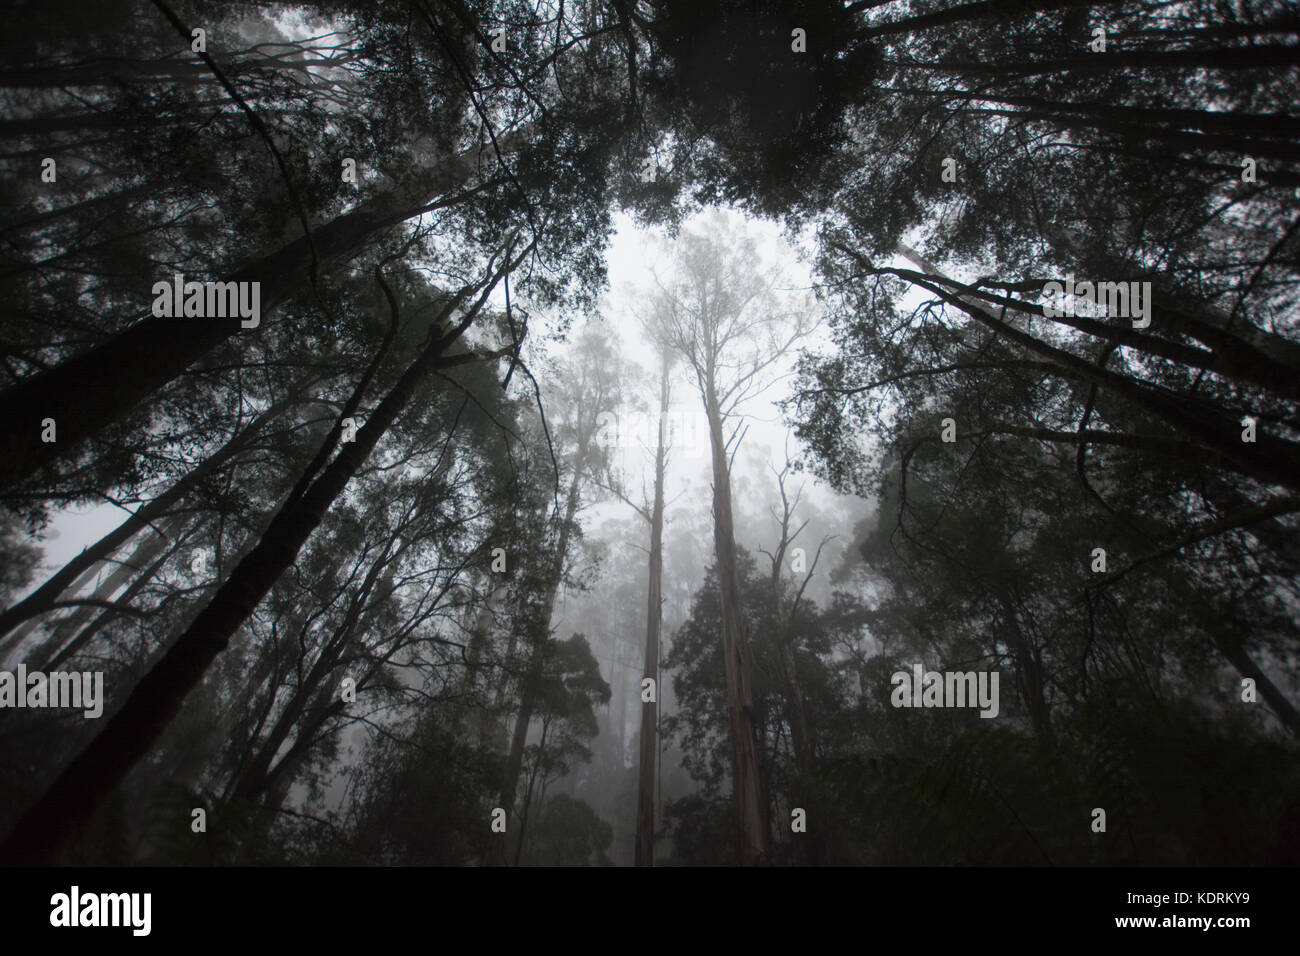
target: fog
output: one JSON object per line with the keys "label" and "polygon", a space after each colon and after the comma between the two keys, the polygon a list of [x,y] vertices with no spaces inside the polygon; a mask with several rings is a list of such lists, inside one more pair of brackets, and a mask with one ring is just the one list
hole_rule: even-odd
{"label": "fog", "polygon": [[[0,861],[10,866],[1027,867],[1263,866],[1300,863],[1300,550],[1300,371],[1296,17],[1282,5],[723,0],[247,4],[50,0],[0,36],[0,190],[0,349]],[[76,887],[65,887],[51,926],[75,926]]]}

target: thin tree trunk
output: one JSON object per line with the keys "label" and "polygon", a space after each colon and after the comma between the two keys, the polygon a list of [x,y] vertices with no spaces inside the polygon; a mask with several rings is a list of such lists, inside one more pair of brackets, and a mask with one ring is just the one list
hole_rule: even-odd
{"label": "thin tree trunk", "polygon": [[[108,601],[121,586],[134,576],[140,574],[169,544],[183,525],[181,518],[173,516],[162,523],[153,534],[138,543],[129,558],[117,564],[95,590],[92,596],[96,601]],[[94,605],[82,605],[65,619],[57,622],[58,630],[65,631],[82,626],[95,610]],[[25,629],[14,637],[20,639]],[[85,573],[90,574],[95,570],[91,568]]]}
{"label": "thin tree trunk", "polygon": [[641,702],[641,713],[637,811],[634,866],[654,866],[654,784],[659,746],[657,721],[660,674],[658,670],[659,646],[662,612],[662,545],[664,510],[664,488],[666,461],[666,426],[669,398],[669,369],[668,354],[665,349],[662,363],[660,405],[651,526],[646,636],[643,675],[654,680],[655,700]]}
{"label": "thin tree trunk", "polygon": [[1019,121],[1047,122],[1064,129],[1089,130],[1111,134],[1125,140],[1140,141],[1148,140],[1174,144],[1180,148],[1197,153],[1234,152],[1292,162],[1300,156],[1300,148],[1293,141],[1247,138],[1241,132],[1199,132],[1138,120],[1128,121],[1108,116],[1077,116],[1061,113],[1027,109],[994,109],[968,108],[963,111],[974,116],[993,115]]}
{"label": "thin tree trunk", "polygon": [[[1057,145],[1074,150],[1100,152],[1132,157],[1146,162],[1155,162],[1167,167],[1174,164],[1189,169],[1203,170],[1218,176],[1202,178],[1211,182],[1223,183],[1240,181],[1241,166],[1224,163],[1215,163],[1163,149],[1141,148],[1130,142],[1119,145],[1064,141]],[[1289,187],[1300,187],[1300,175],[1280,169],[1261,166],[1257,170],[1257,177],[1261,183]]]}
{"label": "thin tree trunk", "polygon": [[116,528],[86,548],[23,600],[0,613],[0,638],[22,622],[47,610],[65,591],[74,588],[74,579],[107,558],[142,529],[158,520],[202,482],[215,473],[233,457],[246,449],[251,441],[269,420],[289,407],[289,403],[281,402],[261,414],[216,452],[204,458],[193,468],[164,492],[140,507]]}
{"label": "thin tree trunk", "polygon": [[[1201,404],[1192,408],[1187,396],[1101,369],[1069,352],[1050,345],[1006,323],[983,303],[973,302],[972,297],[941,288],[923,278],[910,280],[956,306],[1003,338],[1058,366],[1063,375],[1110,391],[1117,397],[1156,415],[1187,436],[1204,444],[1221,458],[1225,465],[1241,473],[1291,488],[1300,488],[1300,445],[1260,432],[1254,445],[1240,441],[1240,426],[1220,411]],[[952,283],[936,272],[933,277]]]}
{"label": "thin tree trunk", "polygon": [[1258,693],[1273,712],[1283,727],[1294,736],[1300,736],[1300,712],[1282,690],[1274,683],[1249,654],[1243,641],[1238,620],[1226,616],[1205,597],[1197,588],[1184,578],[1176,574],[1168,578],[1169,582],[1186,601],[1199,605],[1206,611],[1209,619],[1207,628],[1215,646],[1241,677],[1253,680]]}
{"label": "thin tree trunk", "polygon": [[[813,740],[807,719],[804,699],[797,672],[797,662],[794,650],[794,624],[802,589],[797,592],[787,615],[782,605],[781,571],[792,541],[803,528],[790,533],[790,525],[794,509],[787,496],[784,485],[784,470],[777,476],[783,505],[779,542],[773,555],[770,585],[772,600],[772,621],[789,703],[788,714],[792,749],[794,753],[797,774],[791,788],[791,806],[804,808],[809,817],[822,817],[815,806],[815,797],[808,783],[812,768]],[[819,829],[797,841],[804,859],[809,865],[819,865],[824,862],[824,844]]]}
{"label": "thin tree trunk", "polygon": [[1216,646],[1224,656],[1236,669],[1241,676],[1252,679],[1261,696],[1273,711],[1284,728],[1294,736],[1300,736],[1300,713],[1285,695],[1247,653],[1239,637],[1234,634],[1224,634],[1220,632],[1215,635]]}
{"label": "thin tree trunk", "polygon": [[[53,671],[88,645],[91,640],[106,626],[121,615],[114,609],[105,609],[70,641],[60,648],[58,643],[85,620],[85,615],[76,615],[65,625],[61,623],[56,629],[53,637],[44,645],[45,659],[37,659],[34,669],[46,672]],[[140,547],[149,547],[148,554],[158,554],[151,564],[134,572],[134,578],[119,599],[118,603],[127,604],[154,579],[182,546],[179,542],[159,554],[148,542]],[[167,543],[160,538],[157,543]]]}
{"label": "thin tree trunk", "polygon": [[1090,101],[1077,103],[1048,99],[1043,97],[994,92],[952,91],[907,87],[894,90],[927,98],[946,99],[953,98],[965,101],[982,101],[1031,108],[1046,116],[1068,115],[1072,113],[1125,121],[1132,124],[1159,123],[1175,128],[1188,128],[1211,132],[1293,139],[1300,136],[1300,117],[1279,113],[1234,113],[1196,109],[1164,107],[1139,107]]}
{"label": "thin tree trunk", "polygon": [[1100,7],[1117,4],[1123,0],[976,0],[932,12],[902,19],[875,24],[861,31],[860,36],[877,37],[903,33],[915,33],[956,23],[975,22],[991,19],[1002,19],[1060,8],[1077,6]]}
{"label": "thin tree trunk", "polygon": [[460,699],[452,719],[453,730],[458,734],[471,708],[477,708],[479,712],[476,724],[476,736],[481,746],[489,746],[493,724],[487,702],[480,697],[480,674],[489,645],[494,617],[494,607],[503,597],[507,588],[503,586],[496,586],[487,596],[477,616],[470,639],[466,660],[466,670],[461,682]]}
{"label": "thin tree trunk", "polygon": [[[519,815],[519,829],[514,862],[516,868],[521,863],[533,799],[533,793],[539,771],[536,763],[529,773]],[[538,746],[539,762],[541,753],[544,749],[548,730],[548,720],[544,718]]]}
{"label": "thin tree trunk", "polygon": [[[237,779],[232,780],[227,790],[234,798],[251,801],[266,788],[271,776],[271,768],[276,755],[310,705],[315,703],[323,683],[338,664],[380,576],[397,555],[388,556],[387,547],[368,568],[365,577],[350,601],[339,627],[322,646],[316,660],[303,678],[251,762],[243,768]],[[250,745],[258,743],[255,738]]]}
{"label": "thin tree trunk", "polygon": [[1108,276],[1128,279],[1137,278],[1152,283],[1152,320],[1202,342],[1234,363],[1233,369],[1255,368],[1253,380],[1265,387],[1295,395],[1286,386],[1293,388],[1296,377],[1300,375],[1300,346],[1286,337],[1244,322],[1234,329],[1231,317],[1204,300],[1195,299],[1180,287],[1171,287],[1164,277],[1107,250],[1099,251],[1086,249],[1081,239],[1066,228],[1049,224],[1045,232],[1059,250],[1081,262],[1103,266]]}
{"label": "thin tree trunk", "polygon": [[[276,733],[258,753],[256,772],[245,775],[234,794],[236,798],[252,803],[257,802],[266,794],[272,794],[272,801],[263,801],[264,807],[275,808],[282,805],[283,797],[277,795],[286,788],[276,783],[290,784],[293,776],[286,780],[285,776],[305,754],[316,738],[316,734],[329,718],[343,709],[343,700],[333,698],[337,688],[324,685],[309,697],[304,694],[305,705],[298,708],[288,723],[277,722]],[[298,731],[292,744],[278,762],[274,760],[290,731],[299,722]],[[306,714],[308,719],[300,720]]]}
{"label": "thin tree trunk", "polygon": [[[1300,400],[1300,384],[1296,381],[1300,365],[1287,362],[1286,357],[1300,361],[1300,350],[1282,351],[1283,347],[1260,336],[1252,343],[1228,331],[1225,324],[1216,324],[1168,304],[1179,300],[1158,278],[1152,281],[1151,314],[1154,327],[1196,340],[1210,347],[1211,351],[1090,317],[1065,314],[1053,317],[1044,316],[1042,307],[1029,301],[1016,299],[987,290],[958,296],[967,304],[986,310],[991,306],[1000,306],[1037,319],[1043,318],[1145,353],[1193,368],[1240,380],[1278,393],[1283,397]],[[956,289],[960,284],[943,276],[928,260],[900,243],[898,252],[924,268],[927,279],[939,279]],[[1121,268],[1117,262],[1111,262],[1116,268],[1105,270],[1105,274],[1132,277],[1135,273],[1133,267]],[[1023,285],[1038,290],[1042,283],[1028,279]],[[916,276],[894,271],[901,277],[910,280]],[[1260,343],[1268,344],[1272,353],[1262,350]]]}
{"label": "thin tree trunk", "polygon": [[[218,84],[206,65],[198,60],[151,60],[113,58],[79,64],[0,71],[0,88],[33,89],[104,86],[133,83],[152,85],[171,81]],[[232,79],[255,73],[246,68],[256,62],[239,64],[227,68]]]}
{"label": "thin tree trunk", "polygon": [[[4,226],[0,231],[3,235],[14,235],[46,227],[55,220],[75,214],[80,215],[102,206],[118,203],[125,205],[130,201],[153,194],[154,189],[153,184],[142,183],[105,193],[76,202],[63,205],[44,213],[40,213],[18,222]],[[4,134],[4,123],[0,123],[0,135]]]}

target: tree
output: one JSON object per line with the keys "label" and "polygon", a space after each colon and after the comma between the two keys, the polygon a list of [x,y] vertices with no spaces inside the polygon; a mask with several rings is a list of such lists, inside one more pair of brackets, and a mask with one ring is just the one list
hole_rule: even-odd
{"label": "tree", "polygon": [[[571,569],[571,543],[575,537],[577,515],[591,478],[604,470],[603,460],[607,452],[598,441],[602,411],[620,404],[620,370],[617,354],[595,329],[590,329],[578,342],[560,374],[561,385],[557,397],[561,412],[556,434],[566,452],[564,459],[569,482],[562,509],[557,496],[545,535],[537,543],[541,549],[551,548],[550,559],[539,562],[530,576],[530,585],[519,592],[523,602],[513,617],[516,634],[524,639],[523,660],[517,686],[519,703],[510,740],[500,798],[502,807],[513,808],[523,827],[528,802],[519,803],[517,795],[529,731],[545,681],[547,662],[550,657],[552,619],[557,595]],[[497,841],[493,861],[504,863],[504,841]],[[561,478],[558,463],[554,461],[556,488]]]}
{"label": "tree", "polygon": [[[793,551],[795,541],[809,523],[807,519],[796,528],[792,527],[795,512],[799,505],[804,486],[800,486],[791,497],[785,484],[792,467],[787,446],[787,460],[781,471],[771,468],[776,477],[782,508],[780,516],[772,509],[772,517],[778,522],[779,535],[774,552],[764,551],[771,563],[771,624],[780,650],[780,660],[789,710],[787,716],[799,779],[792,789],[792,803],[811,813],[816,812],[807,780],[811,773],[815,747],[814,731],[808,721],[794,645],[794,628],[807,587],[814,575],[825,545],[836,536],[823,537],[809,563],[805,555],[796,556]],[[787,555],[791,557],[791,566],[795,573],[804,572],[802,578],[788,602],[782,580]],[[807,838],[807,860],[813,866],[823,861],[824,842],[819,835]]]}
{"label": "tree", "polygon": [[708,421],[712,462],[715,555],[719,566],[718,580],[723,596],[722,638],[725,654],[732,748],[733,792],[737,810],[738,862],[751,865],[770,861],[770,841],[757,759],[746,645],[748,638],[741,607],[730,486],[730,459],[743,436],[739,421],[728,437],[723,431],[740,416],[742,404],[766,384],[762,377],[809,328],[809,313],[780,314],[771,279],[761,277],[754,241],[726,227],[717,217],[683,234],[674,251],[681,278],[666,289],[661,283],[655,305],[656,332],[665,345],[680,354],[698,389]]}
{"label": "tree", "polygon": [[[606,485],[650,527],[647,574],[646,626],[640,688],[641,698],[635,843],[633,857],[635,866],[652,866],[654,859],[654,784],[659,755],[658,698],[661,679],[659,663],[663,607],[663,529],[665,513],[665,483],[669,454],[670,373],[674,357],[668,347],[660,349],[659,402],[655,432],[653,487],[650,501],[636,502],[625,492],[623,476],[615,474],[612,461]],[[601,440],[626,449],[631,445],[631,435],[622,431],[617,416],[611,413],[607,423],[614,426],[615,434],[606,433]],[[635,431],[628,421],[627,432]]]}
{"label": "tree", "polygon": [[[346,483],[410,399],[420,380],[434,370],[482,358],[472,351],[444,356],[445,351],[469,328],[497,282],[523,259],[507,247],[500,266],[493,262],[488,278],[463,288],[442,311],[443,321],[474,291],[483,290],[456,325],[432,341],[375,410],[368,422],[331,462],[326,464],[341,431],[341,419],[315,461],[306,471],[256,547],[240,563],[209,604],[155,666],[92,743],[66,768],[44,796],[24,815],[0,847],[0,858],[36,862],[54,859],[83,833],[92,815],[114,785],[143,754],[177,712],[186,693],[194,687],[235,630],[289,565]],[[361,382],[350,404],[354,408],[370,376]],[[396,302],[392,301],[394,331],[398,321]]]}
{"label": "tree", "polygon": [[670,360],[666,349],[661,361],[660,397],[655,455],[653,503],[648,517],[651,530],[648,563],[647,621],[643,672],[653,683],[654,693],[642,699],[637,796],[637,820],[634,862],[639,866],[654,865],[654,808],[653,787],[659,748],[658,715],[658,689],[661,679],[659,668],[659,644],[662,614],[662,547],[664,512],[664,485],[667,462],[666,429],[670,393],[669,384]]}
{"label": "tree", "polygon": [[[534,710],[540,722],[540,734],[537,743],[526,747],[524,762],[526,766],[524,794],[519,815],[519,830],[515,864],[519,865],[528,835],[529,811],[534,802],[544,805],[548,785],[553,779],[569,774],[575,760],[590,761],[591,753],[585,742],[596,735],[598,730],[594,707],[609,703],[610,687],[603,679],[585,637],[576,634],[567,640],[548,643],[544,650],[546,656],[536,692]],[[600,848],[602,852],[609,845],[607,840]]]}
{"label": "tree", "polygon": [[607,851],[613,837],[612,828],[597,816],[587,803],[566,794],[557,794],[548,801],[537,828],[535,854],[540,863],[553,866],[571,866],[610,865]]}
{"label": "tree", "polygon": [[[358,82],[368,110],[380,107],[377,123],[393,124],[372,161],[382,165],[378,185],[354,203],[333,169],[306,184],[288,172],[287,159],[259,114],[257,98],[244,97],[228,76],[222,86],[236,105],[245,136],[251,128],[260,156],[270,155],[279,221],[270,230],[262,223],[241,232],[235,222],[236,248],[226,255],[205,253],[176,271],[261,284],[261,310],[265,318],[303,293],[319,319],[333,317],[325,279],[401,224],[433,211],[453,210],[508,233],[510,217],[525,210],[535,240],[562,258],[561,247],[583,247],[602,235],[591,219],[603,217],[605,165],[617,131],[591,120],[611,116],[598,102],[618,95],[618,86],[599,81],[600,46],[609,30],[589,20],[565,40],[537,11],[528,10],[516,25],[520,49],[536,52],[539,63],[510,65],[491,53],[470,10],[455,3],[438,10],[420,3],[414,30],[407,21],[409,11],[384,8],[368,24],[373,46],[336,83]],[[11,488],[58,459],[80,451],[85,441],[127,419],[133,409],[235,336],[261,338],[269,321],[249,336],[237,320],[211,318],[187,323],[150,315],[129,321],[118,311],[96,322],[93,343],[50,341],[49,329],[34,322],[31,341],[23,341],[22,364],[31,369],[0,396],[0,408],[18,424],[6,432],[0,486]],[[576,57],[588,50],[565,86],[534,90],[554,58]],[[323,122],[313,114],[295,116],[307,130],[340,130],[337,103]],[[27,427],[50,416],[59,423],[59,441],[44,442]],[[418,83],[387,83],[385,60],[393,56]],[[567,199],[538,211],[534,190],[567,190]],[[490,173],[480,175],[480,136],[488,139],[496,161]],[[395,148],[418,117],[429,118],[422,137]],[[264,172],[220,173],[234,183],[268,180]],[[529,114],[498,131],[490,118],[518,114]],[[415,112],[405,112],[425,88],[436,90]],[[203,67],[216,75],[220,57],[202,53]],[[126,296],[128,315],[137,315],[139,293]],[[319,154],[352,153],[352,147],[330,145]],[[200,179],[209,169],[196,161],[190,172]],[[542,46],[524,40],[524,22]],[[366,133],[343,124],[355,142]],[[175,44],[175,32],[150,41]],[[568,284],[564,279],[550,282],[556,294]],[[410,42],[418,37],[419,51],[413,57]],[[48,360],[56,349],[61,361]]]}
{"label": "tree", "polygon": [[[748,551],[738,549],[742,607],[748,626],[756,751],[760,754],[761,787],[766,799],[765,812],[773,820],[790,821],[793,808],[802,809],[810,821],[808,831],[795,834],[787,823],[775,828],[774,859],[780,862],[851,861],[828,840],[825,846],[804,846],[809,841],[824,842],[818,831],[837,832],[842,818],[821,780],[824,767],[858,750],[861,732],[852,718],[850,672],[836,665],[831,654],[837,643],[850,641],[864,626],[863,608],[847,595],[840,595],[826,610],[803,598],[799,618],[790,622],[775,614],[770,575],[763,574]],[[665,810],[672,827],[675,856],[685,854],[698,862],[721,862],[707,857],[722,848],[715,844],[705,851],[703,834],[715,833],[719,801],[728,799],[725,789],[730,764],[729,723],[723,648],[716,638],[722,620],[723,606],[714,565],[694,595],[689,617],[673,636],[672,647],[663,664],[672,675],[677,712],[665,720],[665,732],[681,744],[685,769],[700,785],[700,793]],[[796,699],[810,725],[820,728],[817,753],[799,752],[794,745]],[[780,605],[788,608],[799,589],[783,578],[778,584]],[[792,685],[786,665],[793,660],[798,680]],[[726,831],[725,846],[734,835],[734,825]]]}

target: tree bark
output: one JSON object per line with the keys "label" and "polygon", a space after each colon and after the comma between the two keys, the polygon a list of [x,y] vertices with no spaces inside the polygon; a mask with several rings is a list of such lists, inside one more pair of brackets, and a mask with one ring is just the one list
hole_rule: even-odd
{"label": "tree bark", "polygon": [[654,784],[658,753],[658,698],[660,694],[658,665],[662,607],[662,545],[664,510],[664,487],[666,463],[666,423],[669,399],[669,368],[668,355],[665,349],[662,363],[658,436],[655,464],[654,502],[652,507],[645,651],[643,674],[654,681],[656,700],[642,702],[640,735],[637,809],[634,866],[654,866]]}
{"label": "tree bark", "polygon": [[712,455],[715,550],[721,597],[723,652],[727,683],[732,760],[732,778],[737,824],[737,858],[740,865],[763,865],[771,863],[770,840],[756,747],[752,694],[745,657],[748,637],[741,598],[734,532],[729,469],[711,361],[705,381],[705,405],[709,424]]}

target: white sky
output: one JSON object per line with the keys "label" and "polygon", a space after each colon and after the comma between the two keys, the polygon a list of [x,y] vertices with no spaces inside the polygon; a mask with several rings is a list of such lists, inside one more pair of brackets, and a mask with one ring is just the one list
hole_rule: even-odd
{"label": "white sky", "polygon": [[[755,550],[775,546],[776,521],[766,517],[768,507],[780,505],[777,484],[769,465],[779,470],[785,462],[787,440],[791,459],[797,459],[803,451],[784,421],[777,403],[790,396],[793,380],[787,373],[795,355],[772,373],[773,385],[743,406],[748,430],[734,461],[732,481],[738,543],[754,551],[762,568],[767,559]],[[644,365],[655,393],[645,397],[649,406],[657,406],[656,352],[641,334],[633,311],[640,297],[637,290],[649,284],[649,268],[664,259],[654,231],[638,230],[629,216],[619,216],[608,257],[610,290],[601,306],[602,319],[626,359]],[[711,509],[711,472],[706,421],[698,393],[679,365],[673,380],[673,419],[684,432],[684,447],[672,449],[667,480],[669,535],[673,524],[707,528]],[[851,544],[853,526],[868,510],[867,503],[858,498],[840,496],[807,473],[786,479],[789,494],[804,484],[802,503],[794,524],[821,513],[841,538],[826,547],[809,595],[820,600],[828,593],[828,575],[839,563],[844,547]],[[780,228],[772,223],[745,217],[748,229],[759,236],[759,252],[765,261],[776,261],[788,271],[794,289],[811,287],[810,270],[783,239]],[[587,509],[583,515],[585,534],[597,535],[602,520],[628,517],[629,507],[612,500]],[[630,447],[624,453],[630,493],[640,488],[643,473],[649,486],[652,463],[649,452]],[[795,544],[806,548],[809,562],[819,542],[809,529]],[[712,561],[712,538],[697,541],[701,566]],[[805,344],[821,345],[825,335],[816,332]]]}

